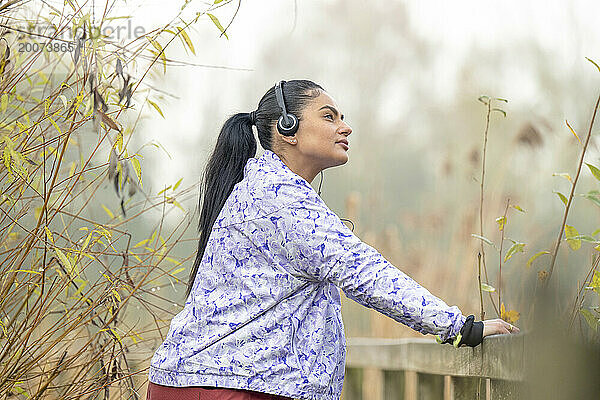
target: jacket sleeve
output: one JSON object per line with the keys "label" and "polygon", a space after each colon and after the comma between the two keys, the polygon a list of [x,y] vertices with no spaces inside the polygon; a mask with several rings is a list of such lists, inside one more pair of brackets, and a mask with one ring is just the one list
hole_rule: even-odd
{"label": "jacket sleeve", "polygon": [[285,249],[287,258],[295,273],[306,279],[329,282],[342,289],[347,297],[366,307],[372,308],[381,313],[424,334],[432,334],[447,343],[458,335],[465,322],[466,318],[457,306],[449,306],[388,261],[373,247],[361,241],[325,204],[320,198],[307,198],[295,202],[279,211],[280,219],[277,224],[283,236],[281,243]]}

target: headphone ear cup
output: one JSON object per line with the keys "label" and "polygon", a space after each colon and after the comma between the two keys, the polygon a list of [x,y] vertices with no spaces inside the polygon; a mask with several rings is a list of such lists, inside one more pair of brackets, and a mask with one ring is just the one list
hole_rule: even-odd
{"label": "headphone ear cup", "polygon": [[292,136],[297,132],[299,124],[297,117],[293,114],[289,113],[287,114],[288,118],[292,120],[292,122],[291,126],[287,127],[284,126],[284,121],[283,116],[280,116],[277,123],[277,128],[280,134],[284,135],[285,136]]}

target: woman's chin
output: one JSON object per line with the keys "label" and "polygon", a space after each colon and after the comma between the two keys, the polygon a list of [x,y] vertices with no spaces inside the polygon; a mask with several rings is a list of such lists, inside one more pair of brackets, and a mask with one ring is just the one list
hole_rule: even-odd
{"label": "woman's chin", "polygon": [[343,151],[345,152],[338,157],[337,158],[337,162],[339,162],[335,165],[342,165],[346,163],[349,159],[349,157],[346,151]]}

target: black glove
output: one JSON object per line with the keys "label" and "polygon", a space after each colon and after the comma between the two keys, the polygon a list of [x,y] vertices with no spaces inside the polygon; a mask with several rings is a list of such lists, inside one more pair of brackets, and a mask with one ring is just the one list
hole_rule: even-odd
{"label": "black glove", "polygon": [[[482,321],[474,321],[474,315],[469,315],[466,319],[465,323],[460,331],[461,339],[459,343],[456,347],[461,347],[459,346],[466,345],[472,347],[479,345],[483,340],[483,330],[484,326]],[[446,343],[453,344],[455,338],[450,338],[441,343]]]}

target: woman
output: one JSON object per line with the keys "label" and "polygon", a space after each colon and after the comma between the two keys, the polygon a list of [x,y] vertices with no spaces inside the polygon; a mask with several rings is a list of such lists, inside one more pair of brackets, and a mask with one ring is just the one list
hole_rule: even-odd
{"label": "woman", "polygon": [[[424,334],[435,334],[440,343],[477,346],[485,336],[498,333],[519,332],[517,328],[501,320],[474,321],[474,315],[465,317],[456,306],[449,306],[387,261],[379,252],[356,237],[325,204],[310,184],[318,173],[327,168],[345,164],[348,159],[348,137],[352,131],[335,101],[321,86],[306,80],[281,81],[263,96],[255,112],[235,114],[225,122],[205,171],[201,201],[199,249],[190,277],[185,307],[172,321],[167,338],[153,356],[149,374],[148,399],[339,399],[344,379],[346,344],[340,310],[339,288],[350,298]],[[259,141],[265,152],[258,158],[254,158],[257,146],[252,129],[253,124],[257,129]]]}

